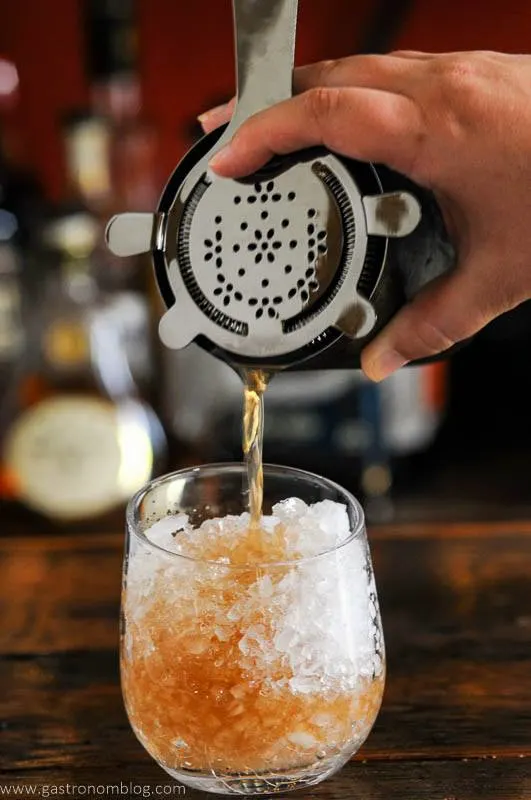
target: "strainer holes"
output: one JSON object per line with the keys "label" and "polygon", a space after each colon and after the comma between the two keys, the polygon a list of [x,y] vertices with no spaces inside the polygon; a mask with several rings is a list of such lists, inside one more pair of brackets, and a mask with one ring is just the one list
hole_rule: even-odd
{"label": "strainer holes", "polygon": [[263,255],[262,253],[257,253],[257,254],[255,257],[255,263],[259,263],[262,261]]}
{"label": "strainer holes", "polygon": [[254,235],[257,240],[261,240],[262,238],[262,233],[259,229],[255,230]]}
{"label": "strainer holes", "polygon": [[241,293],[240,292],[236,292],[235,291],[234,296],[237,301],[242,301],[243,297]]}
{"label": "strainer holes", "polygon": [[234,199],[234,203],[237,205],[241,203],[241,199],[243,199],[239,196],[235,196]]}
{"label": "strainer holes", "polygon": [[216,258],[216,266],[219,268],[223,267],[222,266],[222,259],[223,258],[220,257]]}
{"label": "strainer holes", "polygon": [[273,202],[279,202],[281,199],[281,195],[278,193],[274,193],[271,198]]}
{"label": "strainer holes", "polygon": [[289,225],[289,220],[287,219],[283,219],[281,223],[281,225],[283,228],[287,228]]}
{"label": "strainer holes", "polygon": [[318,240],[322,240],[325,239],[326,235],[326,231],[322,230],[318,232],[317,235]]}
{"label": "strainer holes", "polygon": [[213,246],[213,241],[210,239],[205,239],[204,242],[205,247],[207,247],[209,248]]}
{"label": "strainer holes", "polygon": [[297,194],[293,191],[292,191],[288,193],[287,197],[289,201],[293,201],[295,199],[296,195]]}
{"label": "strainer holes", "polygon": [[268,195],[266,194],[262,194],[260,198],[261,202],[263,203],[267,202],[268,198]]}
{"label": "strainer holes", "polygon": [[278,305],[282,303],[282,297],[280,296],[275,296],[272,301],[274,305]]}
{"label": "strainer holes", "polygon": [[272,252],[268,252],[267,255],[267,260],[271,263],[273,263],[275,259],[275,257],[273,253]]}
{"label": "strainer holes", "polygon": [[324,254],[326,253],[328,248],[327,248],[326,244],[319,244],[317,249],[319,253]]}
{"label": "strainer holes", "polygon": [[255,191],[258,193],[259,193],[262,191],[262,187],[261,183],[255,183],[254,186]]}
{"label": "strainer holes", "polygon": [[226,289],[228,290],[226,291],[232,292],[234,288],[232,283],[228,283]]}
{"label": "strainer holes", "polygon": [[233,252],[237,253],[238,252],[240,251],[240,245],[238,244],[234,244],[233,247]]}
{"label": "strainer holes", "polygon": [[268,243],[266,242],[262,242],[261,247],[264,251],[268,249]]}
{"label": "strainer holes", "polygon": [[213,293],[214,293],[215,296],[218,296],[222,294],[223,290],[221,287],[216,287],[218,288],[215,288]]}
{"label": "strainer holes", "polygon": [[274,318],[276,315],[276,314],[275,310],[271,307],[269,307],[268,310],[268,315],[270,318]]}
{"label": "strainer holes", "polygon": [[261,285],[263,288],[267,288],[269,285],[269,280],[267,279],[263,279],[261,283]]}
{"label": "strainer holes", "polygon": [[216,241],[220,242],[222,238],[222,234],[221,231],[217,231],[215,235],[215,237]]}
{"label": "strainer holes", "polygon": [[267,211],[262,211],[260,216],[262,217],[260,218],[264,220],[267,219],[269,215]]}
{"label": "strainer holes", "polygon": [[309,296],[308,292],[306,290],[302,290],[300,295],[302,300],[305,302],[308,300]]}
{"label": "strainer holes", "polygon": [[291,273],[293,268],[292,267],[291,265],[287,265],[284,267],[284,271],[286,275],[290,274]]}
{"label": "strainer holes", "polygon": [[213,257],[213,253],[211,252],[207,252],[204,257],[205,261],[210,261]]}
{"label": "strainer holes", "polygon": [[253,251],[257,249],[257,244],[254,242],[252,242],[248,244],[248,250],[252,252]]}
{"label": "strainer holes", "polygon": [[308,241],[308,247],[310,248],[314,248],[315,246],[315,240],[312,238],[311,237]]}
{"label": "strainer holes", "polygon": [[307,231],[309,235],[312,235],[315,231],[315,227],[313,224],[309,224],[307,227]]}
{"label": "strainer holes", "polygon": [[246,222],[242,222],[240,226],[241,230],[243,231],[247,230],[248,226],[248,223]]}
{"label": "strainer holes", "polygon": [[269,181],[266,186],[267,191],[269,192],[273,191],[274,187],[274,183],[273,181]]}
{"label": "strainer holes", "polygon": [[223,274],[218,274],[217,277],[218,282],[221,283],[225,283],[225,278]]}
{"label": "strainer holes", "polygon": [[279,241],[274,241],[272,245],[273,249],[276,250],[280,249],[281,245],[281,242]]}
{"label": "strainer holes", "polygon": [[266,297],[265,296],[262,300],[262,305],[265,307],[269,305],[269,299]]}
{"label": "strainer holes", "polygon": [[307,215],[310,219],[315,217],[316,215],[316,211],[314,208],[310,208],[307,213]]}
{"label": "strainer holes", "polygon": [[290,250],[291,249],[293,249],[297,247],[297,241],[295,240],[291,240],[289,243]]}
{"label": "strainer holes", "polygon": [[221,224],[222,220],[222,217],[218,215],[218,216],[215,217],[215,223],[217,224]]}
{"label": "strainer holes", "polygon": [[222,247],[221,245],[217,245],[215,248],[215,253],[221,253],[222,249]]}
{"label": "strainer holes", "polygon": [[251,204],[255,203],[257,198],[256,197],[255,195],[250,195],[249,197],[248,195],[247,201],[250,205]]}
{"label": "strainer holes", "polygon": [[230,297],[231,296],[227,295],[223,298],[223,304],[224,306],[228,306],[230,303]]}
{"label": "strainer holes", "polygon": [[248,304],[251,306],[256,306],[258,303],[258,299],[255,297],[251,297],[250,299],[249,297]]}
{"label": "strainer holes", "polygon": [[311,280],[308,285],[311,290],[314,291],[318,290],[319,286],[318,282],[315,280]]}
{"label": "strainer holes", "polygon": [[288,294],[288,298],[291,299],[295,296],[297,292],[296,288],[293,288],[289,290]]}
{"label": "strainer holes", "polygon": [[315,252],[311,250],[308,253],[308,260],[311,264],[312,263],[315,261]]}
{"label": "strainer holes", "polygon": [[262,317],[263,315],[263,310],[262,308],[258,308],[255,314],[255,317],[258,319]]}
{"label": "strainer holes", "polygon": [[304,287],[305,283],[303,279],[299,279],[297,282],[297,286],[299,289]]}
{"label": "strainer holes", "polygon": [[238,271],[238,275],[241,277],[245,276],[246,273],[244,268],[240,268]]}
{"label": "strainer holes", "polygon": [[313,277],[314,273],[315,272],[313,268],[308,268],[305,273],[306,278],[309,278]]}
{"label": "strainer holes", "polygon": [[275,229],[271,228],[267,231],[267,239],[269,239],[273,238],[274,234],[274,230]]}

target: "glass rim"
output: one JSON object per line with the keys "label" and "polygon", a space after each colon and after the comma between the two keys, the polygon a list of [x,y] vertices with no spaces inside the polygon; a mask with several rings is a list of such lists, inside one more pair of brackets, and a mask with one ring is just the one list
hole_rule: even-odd
{"label": "glass rim", "polygon": [[243,474],[247,468],[244,462],[218,462],[182,468],[150,480],[131,497],[126,508],[126,524],[128,532],[144,545],[171,558],[183,559],[192,563],[225,568],[231,570],[247,570],[251,568],[261,568],[266,569],[296,565],[312,561],[339,551],[359,536],[365,528],[365,515],[362,506],[353,494],[332,480],[309,471],[287,466],[265,463],[263,465],[264,476],[268,473],[315,480],[343,495],[355,510],[357,518],[348,535],[338,543],[313,555],[281,561],[253,562],[242,564],[228,564],[219,560],[209,560],[170,551],[150,540],[138,527],[139,521],[136,517],[141,503],[151,490],[176,479],[197,473],[204,475],[208,472],[233,471]]}

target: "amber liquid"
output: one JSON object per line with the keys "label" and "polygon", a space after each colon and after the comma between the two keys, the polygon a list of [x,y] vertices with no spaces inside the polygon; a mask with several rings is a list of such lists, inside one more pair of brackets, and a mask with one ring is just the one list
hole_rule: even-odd
{"label": "amber liquid", "polygon": [[247,477],[249,497],[249,510],[251,518],[250,525],[252,529],[258,529],[262,515],[263,495],[263,460],[264,396],[270,377],[265,371],[257,369],[243,369],[241,375],[244,385],[243,430],[243,436],[242,447],[247,468]]}

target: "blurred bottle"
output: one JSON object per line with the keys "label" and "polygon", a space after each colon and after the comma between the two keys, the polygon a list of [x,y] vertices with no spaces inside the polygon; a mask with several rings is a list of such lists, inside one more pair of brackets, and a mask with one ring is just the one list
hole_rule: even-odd
{"label": "blurred bottle", "polygon": [[108,250],[104,242],[104,231],[108,220],[118,205],[117,192],[111,169],[111,150],[113,142],[112,123],[107,117],[89,111],[70,114],[64,124],[64,136],[70,197],[70,206],[83,209],[93,217],[97,230],[94,265],[95,276],[101,289],[108,294],[107,300],[123,333],[123,339],[133,376],[142,394],[149,398],[151,393],[152,374],[152,357],[149,304],[146,296],[144,268],[137,258],[117,259]]}
{"label": "blurred bottle", "polygon": [[27,341],[19,372],[3,410],[0,449],[0,498],[22,504],[54,521],[72,522],[91,519],[122,505],[157,469],[164,454],[165,440],[158,420],[151,408],[139,398],[123,346],[123,331],[95,281],[92,257],[98,234],[98,225],[90,214],[79,211],[61,215],[49,223],[45,231],[46,244],[54,259],[52,263],[42,266],[42,280],[35,290],[26,323]]}
{"label": "blurred bottle", "polygon": [[124,327],[128,356],[135,379],[144,395],[158,406],[160,402],[158,376],[160,372],[158,340],[155,335],[155,299],[153,271],[148,255],[118,260],[107,250],[103,242],[103,231],[108,220],[112,214],[125,209],[152,210],[156,205],[162,186],[163,176],[159,174],[157,132],[143,114],[138,69],[136,3],[132,0],[93,0],[85,5],[86,59],[92,99],[91,119],[105,120],[105,135],[107,184],[110,188],[110,199],[105,209],[100,205],[98,215],[102,223],[99,258],[103,272],[101,279],[112,293],[115,311]]}
{"label": "blurred bottle", "polygon": [[24,331],[22,321],[22,292],[21,259],[19,250],[15,245],[9,232],[16,223],[14,217],[0,208],[0,408],[6,387],[9,383],[10,375],[21,353],[24,342]]}
{"label": "blurred bottle", "polygon": [[24,301],[25,287],[35,269],[37,258],[37,241],[40,234],[45,205],[39,186],[32,176],[15,164],[10,157],[9,148],[4,142],[4,129],[0,127],[0,409],[3,404],[6,393],[13,379],[12,374],[16,369],[24,345],[25,335],[22,318],[22,308]]}

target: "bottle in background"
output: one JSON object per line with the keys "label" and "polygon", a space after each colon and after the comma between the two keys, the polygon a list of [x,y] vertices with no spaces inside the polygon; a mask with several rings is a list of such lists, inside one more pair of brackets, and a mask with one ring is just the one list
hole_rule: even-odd
{"label": "bottle in background", "polygon": [[27,340],[20,370],[3,410],[0,450],[0,496],[53,520],[68,523],[90,520],[121,506],[153,473],[164,453],[164,437],[158,420],[151,408],[139,398],[127,361],[121,329],[95,279],[92,258],[98,235],[98,224],[89,213],[79,211],[60,215],[47,225],[44,234],[50,260],[42,265],[41,280],[34,286],[25,321]]}

